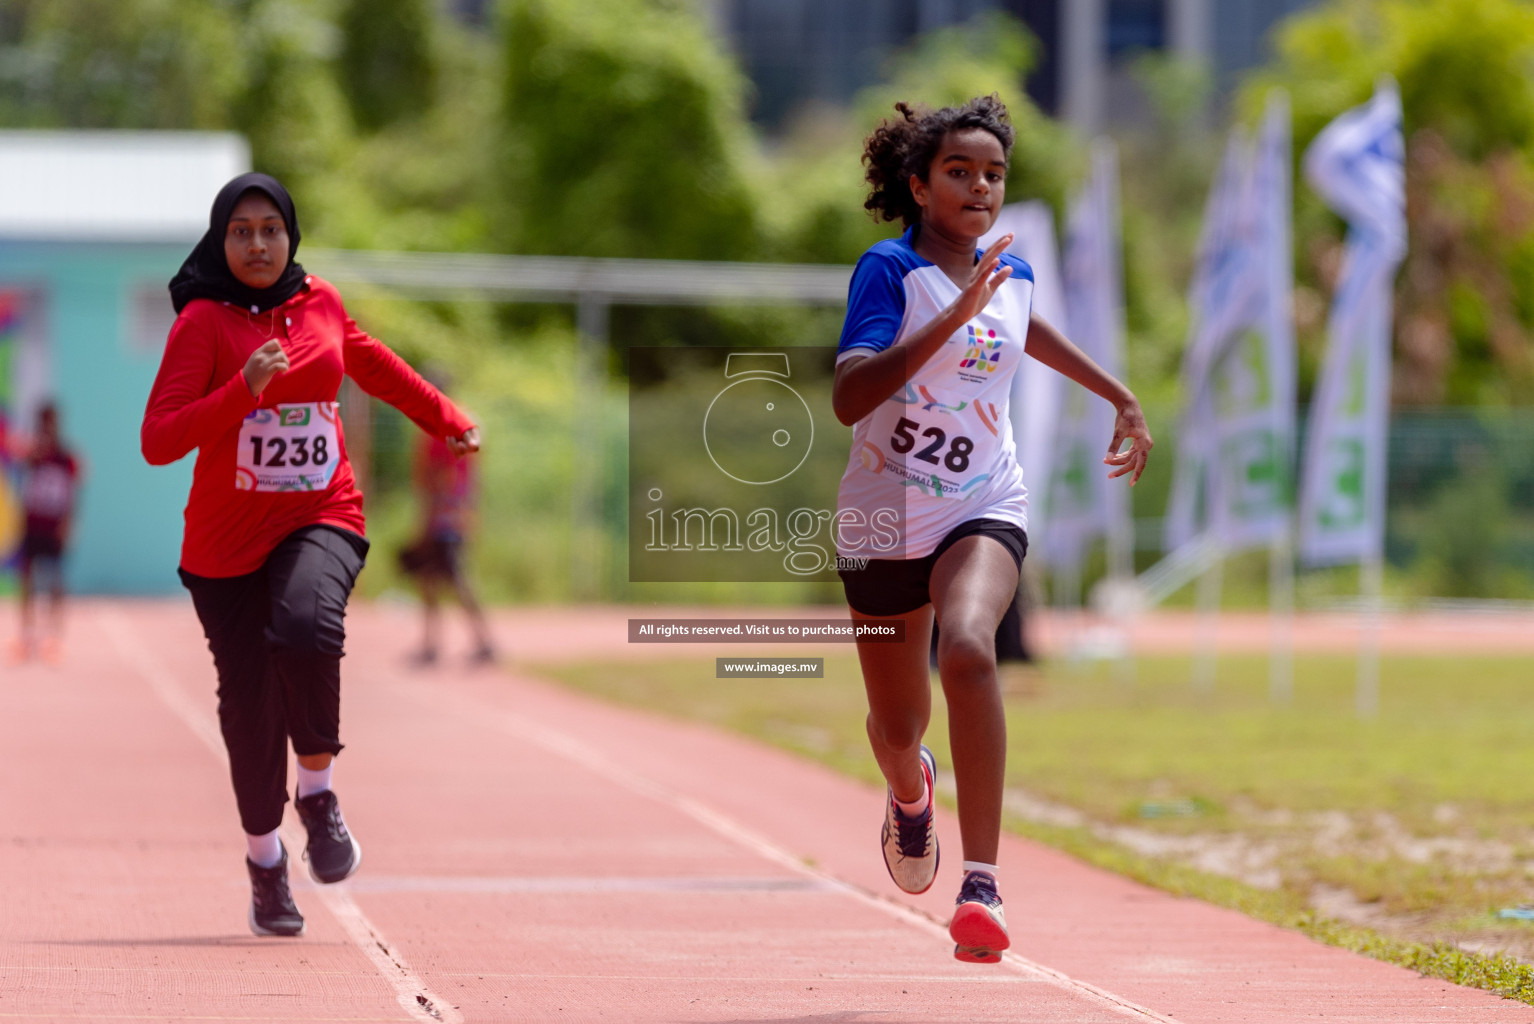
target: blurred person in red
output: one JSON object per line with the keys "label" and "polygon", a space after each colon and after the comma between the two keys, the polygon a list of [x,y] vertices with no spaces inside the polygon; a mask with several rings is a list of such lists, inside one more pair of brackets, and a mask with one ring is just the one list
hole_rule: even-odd
{"label": "blurred person in red", "polygon": [[4,408],[0,404],[0,569],[8,566],[14,550],[13,546],[20,534],[20,511],[14,495],[15,457]]}
{"label": "blurred person in red", "polygon": [[[421,665],[434,664],[439,656],[441,632],[440,600],[444,587],[450,587],[465,612],[476,644],[470,660],[484,665],[494,661],[494,650],[485,616],[463,568],[463,547],[473,531],[477,496],[476,466],[436,437],[422,436],[416,444],[412,473],[422,519],[417,539],[398,555],[401,569],[416,580],[423,600],[423,641],[412,660]],[[439,368],[428,368],[422,376],[445,393],[450,387],[449,375]]]}
{"label": "blurred person in red", "polygon": [[[23,478],[20,490],[23,527],[19,555],[20,610],[20,634],[13,652],[17,662],[40,654],[45,661],[55,662],[60,658],[64,601],[62,563],[69,536],[80,475],[80,463],[60,439],[58,409],[50,402],[38,409],[34,437],[19,450]],[[50,602],[47,628],[39,635],[34,596],[39,588],[45,588]]]}

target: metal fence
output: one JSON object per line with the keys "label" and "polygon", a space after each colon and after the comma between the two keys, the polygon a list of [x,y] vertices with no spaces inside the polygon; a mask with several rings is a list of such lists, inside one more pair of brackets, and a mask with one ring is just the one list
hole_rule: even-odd
{"label": "metal fence", "polygon": [[[1448,409],[1397,413],[1391,424],[1386,555],[1393,570],[1417,575],[1416,589],[1426,595],[1448,597],[1534,597],[1534,411]],[[320,250],[307,259],[335,282],[377,285],[392,293],[435,299],[467,297],[496,302],[569,304],[575,308],[580,366],[593,366],[595,353],[613,342],[610,307],[649,305],[692,307],[753,306],[835,307],[844,300],[851,267],[697,262]],[[614,381],[610,409],[599,417],[572,417],[570,447],[600,453],[595,472],[575,471],[564,481],[568,494],[550,494],[538,511],[520,507],[520,514],[548,517],[536,535],[568,550],[565,572],[573,578],[563,597],[622,597],[626,513],[619,487],[627,457],[620,381]],[[408,488],[410,427],[391,410],[376,408],[369,466],[384,497]],[[1160,534],[1159,509],[1145,508],[1145,494],[1137,508],[1136,543],[1142,565],[1154,561]],[[1175,439],[1158,449],[1158,462],[1167,467],[1174,457]],[[508,422],[519,422],[513,399],[501,411]],[[824,343],[817,339],[784,339],[785,344]]]}
{"label": "metal fence", "polygon": [[[1448,409],[1399,413],[1392,420],[1386,549],[1388,563],[1395,572],[1412,576],[1412,589],[1424,597],[1483,598],[1534,598],[1534,413]],[[586,594],[567,584],[565,595],[613,599],[625,596],[626,514],[621,490],[628,455],[620,410],[614,412],[602,442],[605,485],[595,491],[600,514],[585,542],[601,547],[585,555],[594,575]],[[384,500],[397,499],[408,489],[413,426],[391,408],[375,408],[372,461],[375,488]],[[572,546],[569,496],[554,494],[544,506],[548,529],[539,535],[562,538],[555,543]],[[1160,520],[1146,516],[1136,522],[1144,562],[1154,561],[1160,537]],[[485,521],[496,522],[496,509],[486,508]]]}

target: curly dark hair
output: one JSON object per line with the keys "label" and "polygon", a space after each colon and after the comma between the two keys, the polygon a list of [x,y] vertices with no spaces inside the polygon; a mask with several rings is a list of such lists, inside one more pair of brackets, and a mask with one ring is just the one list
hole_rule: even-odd
{"label": "curly dark hair", "polygon": [[899,219],[908,227],[920,221],[921,209],[910,192],[909,181],[913,173],[925,181],[944,138],[950,132],[976,128],[990,132],[1001,144],[1005,155],[1009,157],[1014,141],[1014,130],[1005,106],[996,94],[974,98],[959,107],[947,107],[937,110],[917,110],[903,101],[894,105],[901,117],[882,120],[866,140],[863,161],[871,189],[864,205],[878,220],[891,221]]}

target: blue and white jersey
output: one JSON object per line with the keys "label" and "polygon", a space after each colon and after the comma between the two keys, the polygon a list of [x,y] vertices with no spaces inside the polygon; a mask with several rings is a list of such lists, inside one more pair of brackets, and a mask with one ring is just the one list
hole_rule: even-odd
{"label": "blue and white jersey", "polygon": [[[910,379],[905,388],[854,425],[850,458],[840,485],[836,526],[837,554],[857,558],[919,558],[928,555],[953,528],[969,520],[989,517],[1027,529],[1027,497],[1010,427],[1009,397],[1014,376],[1024,354],[1034,285],[1032,270],[1024,261],[1005,254],[1000,258],[1013,272],[980,314],[948,339]],[[880,242],[861,257],[851,281],[847,314],[836,362],[882,352],[919,330],[956,299],[961,290],[943,271],[913,251],[910,229],[901,237]]]}

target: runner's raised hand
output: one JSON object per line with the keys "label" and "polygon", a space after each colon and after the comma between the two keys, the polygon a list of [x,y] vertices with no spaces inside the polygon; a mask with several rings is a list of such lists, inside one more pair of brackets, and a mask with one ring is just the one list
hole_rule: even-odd
{"label": "runner's raised hand", "polygon": [[259,396],[276,374],[287,371],[290,367],[289,360],[279,341],[272,339],[253,352],[243,370],[245,381],[253,396]]}
{"label": "runner's raised hand", "polygon": [[1009,233],[996,241],[983,253],[974,267],[953,308],[966,322],[976,316],[984,309],[1000,287],[1011,275],[1011,267],[1006,267],[996,270],[1002,253],[1015,237]]}

